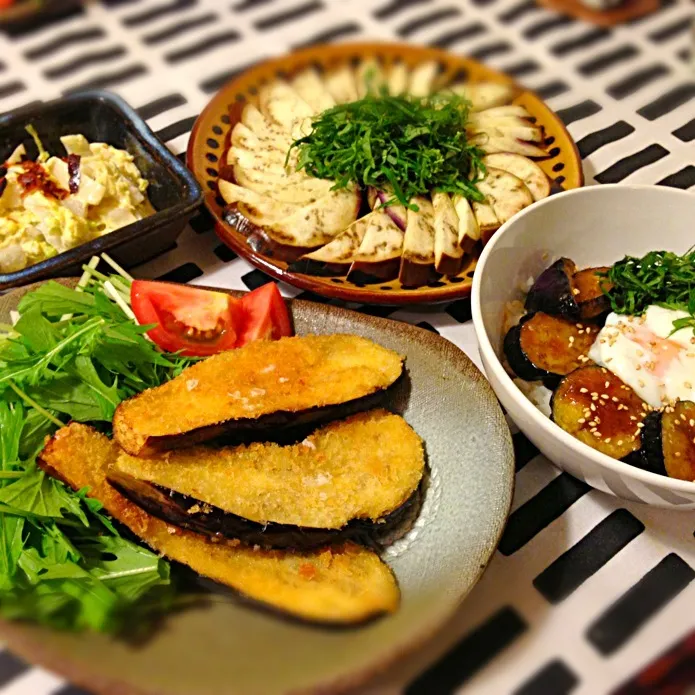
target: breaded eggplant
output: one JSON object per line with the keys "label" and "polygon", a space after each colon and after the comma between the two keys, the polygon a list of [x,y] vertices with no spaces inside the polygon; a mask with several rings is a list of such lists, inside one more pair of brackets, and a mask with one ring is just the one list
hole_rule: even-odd
{"label": "breaded eggplant", "polygon": [[82,424],[72,424],[59,430],[41,453],[39,462],[42,468],[74,489],[89,488],[88,494],[102,503],[106,511],[128,528],[153,549],[172,560],[185,564],[199,574],[231,587],[244,596],[295,617],[314,622],[330,624],[354,624],[397,609],[401,597],[394,575],[375,553],[353,543],[307,552],[268,551],[237,543],[211,543],[204,536],[179,529],[151,516],[118,493],[106,480],[106,470],[118,457],[118,446],[96,430]]}
{"label": "breaded eggplant", "polygon": [[117,407],[113,423],[114,436],[122,448],[133,456],[144,456],[158,451],[188,446],[224,435],[243,442],[276,436],[282,431],[315,425],[374,407],[403,374],[403,358],[396,353],[365,338],[351,335],[311,336],[250,343],[245,347],[215,355],[188,368],[170,382],[146,391]]}
{"label": "breaded eggplant", "polygon": [[[123,452],[108,473],[108,481],[133,501],[166,521],[197,531],[229,536],[271,547],[308,547],[329,541],[332,536],[325,531],[343,532],[348,535],[365,533],[370,525],[382,524],[409,500],[420,484],[425,466],[422,441],[402,417],[383,410],[375,410],[324,426],[298,444],[283,446],[272,443],[261,443],[216,449],[197,447],[164,453],[153,457],[134,457]],[[243,521],[255,523],[244,527]]]}

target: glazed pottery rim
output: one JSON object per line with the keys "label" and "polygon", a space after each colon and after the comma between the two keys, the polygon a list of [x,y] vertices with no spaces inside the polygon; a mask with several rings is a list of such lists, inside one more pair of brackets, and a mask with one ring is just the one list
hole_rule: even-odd
{"label": "glazed pottery rim", "polygon": [[481,355],[487,364],[485,368],[491,370],[517,405],[548,437],[556,439],[562,444],[590,461],[619,475],[629,476],[639,482],[656,486],[674,492],[683,492],[691,494],[695,491],[695,481],[680,480],[641,469],[610,457],[586,445],[563,430],[542,413],[533,404],[514,383],[504,368],[492,344],[484,324],[480,297],[482,278],[487,260],[495,251],[495,246],[504,233],[510,230],[513,224],[528,214],[545,206],[555,204],[568,196],[604,194],[617,190],[648,191],[661,190],[665,196],[694,197],[691,192],[675,188],[640,184],[600,184],[566,191],[550,197],[524,209],[500,228],[484,249],[478,262],[479,271],[473,280],[471,306],[472,317]]}
{"label": "glazed pottery rim", "polygon": [[[515,458],[511,434],[500,404],[484,374],[460,347],[440,335],[414,325],[376,316],[361,314],[353,310],[337,306],[320,304],[302,299],[288,299],[291,308],[298,305],[306,310],[350,318],[357,316],[363,321],[384,331],[410,334],[410,340],[420,343],[429,342],[452,352],[447,358],[456,366],[456,372],[473,383],[481,399],[490,403],[495,420],[490,427],[503,444],[498,463],[504,478],[499,487],[506,496],[506,504],[495,512],[498,520],[497,532],[484,543],[486,549],[467,587],[459,592],[449,608],[437,611],[432,619],[421,622],[417,634],[401,642],[395,642],[376,659],[353,671],[328,677],[314,685],[286,691],[283,695],[334,695],[361,686],[411,654],[419,647],[430,641],[453,617],[488,568],[495,554],[511,512],[515,482]],[[100,676],[84,669],[79,663],[62,657],[54,648],[44,648],[41,636],[15,634],[15,622],[0,620],[0,635],[4,635],[8,649],[30,662],[52,670],[78,686],[93,690],[96,695],[167,695],[159,690],[145,689],[116,678],[99,681]],[[201,285],[196,287],[220,290],[233,296],[241,296],[247,292],[222,288],[212,288]],[[13,291],[25,293],[46,282],[40,281]],[[56,281],[74,284],[78,278],[61,278]]]}

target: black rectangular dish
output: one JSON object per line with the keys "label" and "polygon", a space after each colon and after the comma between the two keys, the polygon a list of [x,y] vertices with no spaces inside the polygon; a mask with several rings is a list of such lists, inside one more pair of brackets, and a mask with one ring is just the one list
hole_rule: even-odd
{"label": "black rectangular dish", "polygon": [[82,134],[91,142],[104,142],[131,153],[143,177],[149,181],[148,196],[155,210],[155,214],[19,271],[0,275],[0,290],[52,277],[80,274],[82,266],[91,256],[106,252],[124,267],[131,267],[150,259],[170,247],[183,230],[187,221],[202,201],[203,193],[193,175],[156,137],[143,120],[120,97],[105,91],[88,91],[64,97],[54,101],[30,106],[0,116],[0,161],[5,161],[17,145],[24,143],[29,157],[33,159],[38,155],[34,142],[24,127],[30,124],[37,130],[46,149],[52,153],[63,153],[63,148],[59,138],[68,134]]}

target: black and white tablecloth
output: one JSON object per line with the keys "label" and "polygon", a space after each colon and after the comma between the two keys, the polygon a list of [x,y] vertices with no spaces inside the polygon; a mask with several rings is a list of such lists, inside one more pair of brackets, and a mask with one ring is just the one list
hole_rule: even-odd
{"label": "black and white tablecloth", "polygon": [[[0,111],[90,87],[109,88],[128,100],[175,153],[183,155],[193,122],[212,94],[232,76],[259,60],[314,43],[360,39],[404,40],[434,45],[478,59],[512,75],[539,93],[566,123],[580,150],[588,183],[629,182],[695,188],[695,60],[692,56],[693,3],[664,0],[661,12],[612,30],[594,27],[538,7],[532,0],[143,0],[107,0],[77,5],[52,21],[21,32],[0,33]],[[552,467],[521,434],[514,434],[518,470],[513,512],[501,545],[482,581],[446,628],[414,658],[398,666],[361,693],[380,694],[438,695],[455,692],[489,695],[599,695],[606,694],[695,627],[695,516],[626,503],[593,490]],[[136,275],[235,288],[253,288],[270,280],[218,242],[206,214],[196,216],[174,249],[138,269]],[[365,309],[439,332],[480,364],[467,300],[440,307],[411,310]],[[86,695],[51,674],[25,664],[0,649],[0,695]],[[297,290],[282,286],[284,294],[295,297]]]}

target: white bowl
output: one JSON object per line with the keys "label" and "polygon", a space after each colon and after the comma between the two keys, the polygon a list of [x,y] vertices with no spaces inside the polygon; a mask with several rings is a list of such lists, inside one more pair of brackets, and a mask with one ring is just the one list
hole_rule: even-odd
{"label": "white bowl", "polygon": [[619,497],[668,508],[695,509],[695,482],[677,480],[644,471],[599,453],[565,432],[540,412],[519,390],[504,369],[500,360],[503,337],[503,312],[508,302],[523,299],[527,282],[560,257],[570,257],[580,267],[609,265],[626,255],[641,256],[652,250],[670,250],[682,254],[694,244],[695,194],[667,187],[617,184],[587,187],[555,195],[526,209],[501,227],[484,249],[477,266],[472,289],[472,314],[482,361],[488,378],[497,396],[516,424],[544,455],[556,465],[595,488]]}

